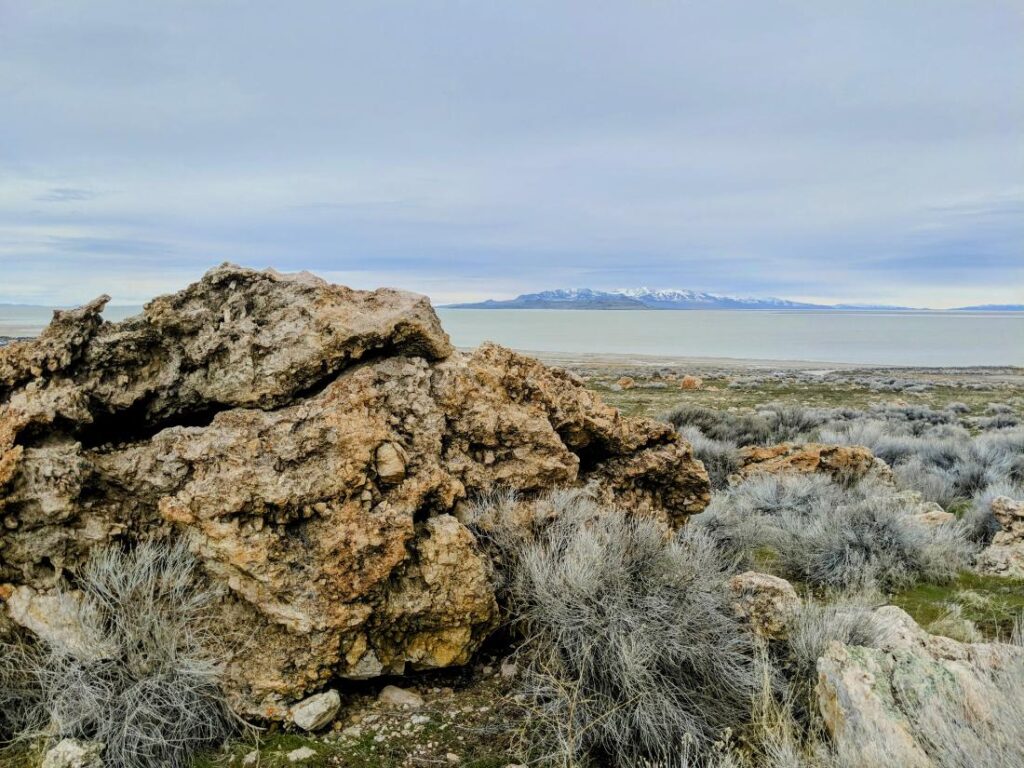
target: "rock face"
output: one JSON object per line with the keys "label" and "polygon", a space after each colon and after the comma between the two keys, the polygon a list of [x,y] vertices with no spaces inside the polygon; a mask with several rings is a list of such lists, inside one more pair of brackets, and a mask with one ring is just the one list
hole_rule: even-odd
{"label": "rock face", "polygon": [[756,474],[776,474],[787,473],[798,474],[825,473],[838,480],[858,481],[871,474],[891,477],[891,473],[885,463],[876,459],[867,447],[808,443],[803,445],[785,443],[768,447],[748,446],[740,449],[740,469],[730,477],[730,482],[738,482]]}
{"label": "rock face", "polygon": [[994,744],[1001,737],[999,715],[1014,720],[1018,713],[997,713],[992,708],[1007,704],[1007,691],[1017,687],[1024,664],[1024,648],[1012,645],[959,642],[923,631],[903,610],[888,605],[875,613],[889,625],[887,639],[879,649],[831,643],[818,662],[817,694],[821,715],[846,764],[875,768],[898,766],[933,768],[936,749],[949,759],[951,750],[962,746],[967,754],[984,755],[974,744]]}
{"label": "rock face", "polygon": [[[609,502],[677,524],[705,507],[710,493],[705,470],[667,424],[621,417],[571,375],[491,344],[465,355],[453,350],[426,298],[391,290],[357,292],[305,275],[286,276],[224,265],[180,293],[156,299],[138,316],[113,325],[99,317],[106,297],[77,310],[59,313],[40,338],[0,349],[0,578],[0,596],[26,586],[40,600],[65,569],[77,568],[95,546],[150,537],[187,537],[209,577],[227,587],[222,626],[252,640],[229,661],[228,684],[236,706],[247,715],[284,718],[289,705],[337,675],[359,678],[464,663],[495,624],[497,611],[486,562],[469,530],[455,516],[467,499],[506,486],[528,496],[562,486],[587,486]],[[22,604],[20,616],[40,613]]]}
{"label": "rock face", "polygon": [[1018,501],[1005,496],[998,496],[991,501],[991,511],[1002,528],[994,537],[992,543],[979,554],[977,561],[977,568],[984,572],[1017,578],[1024,578],[1024,501]]}

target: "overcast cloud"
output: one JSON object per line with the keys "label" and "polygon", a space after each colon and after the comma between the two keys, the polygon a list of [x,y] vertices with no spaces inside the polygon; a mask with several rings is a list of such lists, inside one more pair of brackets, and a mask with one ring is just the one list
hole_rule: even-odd
{"label": "overcast cloud", "polygon": [[0,302],[75,303],[109,291],[118,303],[133,303],[184,284],[220,261],[315,272],[357,287],[391,285],[425,292],[441,303],[558,287],[671,287],[816,300],[944,306],[1024,301],[1024,2],[1013,2],[668,2],[321,2],[49,2],[0,0]]}

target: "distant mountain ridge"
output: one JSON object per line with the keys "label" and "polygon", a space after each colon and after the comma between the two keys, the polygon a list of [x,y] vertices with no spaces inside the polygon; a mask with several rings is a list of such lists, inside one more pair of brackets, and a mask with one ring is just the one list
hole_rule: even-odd
{"label": "distant mountain ridge", "polygon": [[740,297],[688,290],[661,290],[642,288],[605,291],[586,288],[574,289],[559,289],[521,295],[511,300],[488,300],[481,302],[446,305],[450,308],[495,309],[753,309],[835,309],[882,310],[911,309],[906,307],[847,305],[825,305],[793,301],[774,297],[762,298]]}
{"label": "distant mountain ridge", "polygon": [[[642,310],[723,309],[881,311],[920,311],[926,309],[902,306],[859,304],[837,304],[831,305],[799,302],[778,298],[741,297],[689,290],[637,288],[606,291],[587,288],[549,290],[536,293],[523,294],[513,299],[451,304],[444,308],[465,309],[630,309]],[[946,311],[1024,312],[1024,305],[1008,304],[957,307]]]}

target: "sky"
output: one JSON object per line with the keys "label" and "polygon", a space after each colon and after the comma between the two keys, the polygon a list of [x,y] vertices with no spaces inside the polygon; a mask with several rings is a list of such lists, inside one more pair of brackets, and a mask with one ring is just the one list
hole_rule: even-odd
{"label": "sky", "polygon": [[369,0],[362,2],[0,0],[0,302],[71,305],[108,292],[115,303],[132,304],[181,287],[223,261],[287,271],[308,270],[353,287],[393,286],[425,293],[440,304],[556,288],[680,288],[824,302],[888,303],[937,307],[1024,301],[1024,0],[832,2],[630,0],[622,2]]}

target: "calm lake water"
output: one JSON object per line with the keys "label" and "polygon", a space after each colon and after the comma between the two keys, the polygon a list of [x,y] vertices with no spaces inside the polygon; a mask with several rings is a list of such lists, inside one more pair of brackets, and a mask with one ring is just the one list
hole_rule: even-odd
{"label": "calm lake water", "polygon": [[456,346],[472,346],[489,339],[513,348],[541,352],[615,353],[643,355],[809,361],[883,365],[936,366],[1024,365],[1024,313],[989,313],[693,310],[689,311],[527,310],[441,310],[438,314]]}
{"label": "calm lake water", "polygon": [[[456,346],[472,347],[488,339],[519,350],[542,352],[593,353],[921,366],[1024,365],[1024,313],[741,311],[475,310],[439,309],[442,321]],[[34,336],[50,321],[51,309],[0,305],[0,336]],[[114,321],[138,312],[140,307],[110,307],[103,315]]]}

